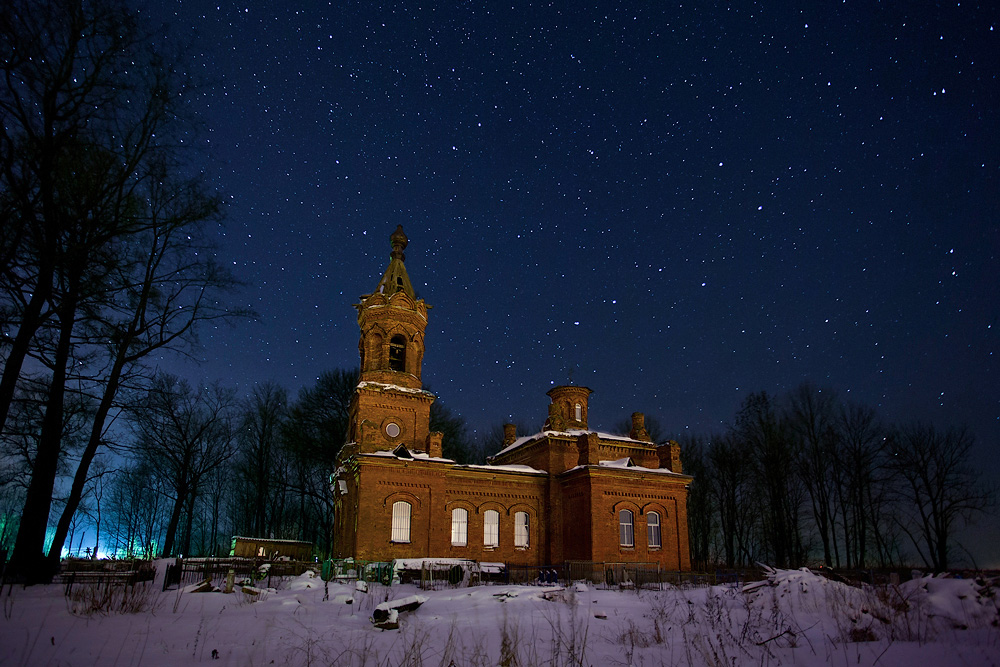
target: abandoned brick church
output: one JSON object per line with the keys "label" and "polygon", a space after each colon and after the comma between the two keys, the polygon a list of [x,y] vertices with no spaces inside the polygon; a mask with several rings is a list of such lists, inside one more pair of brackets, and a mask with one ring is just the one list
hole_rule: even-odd
{"label": "abandoned brick church", "polygon": [[340,453],[332,487],[335,498],[335,549],[337,557],[371,561],[426,557],[451,557],[528,566],[560,565],[568,561],[655,563],[665,570],[690,570],[686,505],[689,476],[682,474],[679,447],[674,441],[658,446],[649,439],[642,413],[634,413],[629,436],[601,433],[588,429],[590,389],[579,386],[559,386],[549,391],[548,417],[541,433],[518,436],[513,425],[504,426],[504,448],[492,456],[488,465],[463,465],[442,457],[442,434],[429,431],[430,406],[436,397],[422,387],[421,374],[429,305],[416,297],[403,262],[407,239],[400,226],[391,236],[391,260],[374,293],[362,296],[358,309],[361,373],[350,407],[349,441]]}

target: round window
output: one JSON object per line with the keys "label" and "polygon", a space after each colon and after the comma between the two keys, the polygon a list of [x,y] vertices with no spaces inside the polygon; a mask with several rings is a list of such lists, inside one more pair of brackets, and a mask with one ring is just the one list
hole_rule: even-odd
{"label": "round window", "polygon": [[401,432],[400,426],[393,422],[389,422],[385,427],[385,431],[387,435],[391,438],[395,438],[399,436]]}

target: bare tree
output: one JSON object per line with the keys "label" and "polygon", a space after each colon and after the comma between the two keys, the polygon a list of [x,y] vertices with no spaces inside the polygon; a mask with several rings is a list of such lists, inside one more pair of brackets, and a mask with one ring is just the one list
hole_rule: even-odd
{"label": "bare tree", "polygon": [[348,426],[350,404],[358,383],[359,373],[357,369],[337,369],[321,373],[314,386],[303,388],[290,408],[284,431],[284,440],[287,448],[297,456],[306,457],[322,463],[331,468],[345,440]]}
{"label": "bare tree", "polygon": [[994,501],[995,493],[984,485],[969,456],[975,439],[965,428],[953,428],[942,431],[929,424],[914,422],[899,429],[891,438],[892,462],[889,467],[897,474],[899,483],[896,489],[900,511],[900,524],[925,564],[936,572],[947,570],[951,561],[952,539],[957,528],[985,511]]}
{"label": "bare tree", "polygon": [[808,493],[814,521],[822,543],[824,561],[827,566],[840,566],[840,554],[835,532],[837,508],[836,498],[839,463],[837,433],[834,422],[836,414],[836,398],[831,390],[824,391],[809,383],[804,383],[790,393],[784,419],[790,436],[795,439],[795,465]]}
{"label": "bare tree", "polygon": [[[232,426],[233,392],[216,385],[194,391],[188,383],[173,376],[162,374],[155,378],[151,388],[131,412],[130,421],[135,437],[134,452],[161,470],[173,497],[173,503],[166,529],[162,554],[171,556],[178,551],[187,553],[193,519],[193,504],[207,475],[231,458],[234,447],[234,430]],[[179,549],[175,546],[179,525],[182,531]],[[186,522],[182,527],[179,521],[187,508]]]}
{"label": "bare tree", "polygon": [[140,461],[132,463],[116,471],[111,482],[106,511],[111,552],[124,557],[140,557],[151,558],[155,555],[156,547],[161,541],[163,518],[163,501],[166,491],[163,487],[162,477],[153,466]]}
{"label": "bare tree", "polygon": [[56,312],[49,307],[56,288],[62,259],[63,277],[77,285],[84,252],[65,253],[69,241],[80,240],[79,233],[87,234],[77,216],[97,207],[102,193],[81,201],[73,176],[75,172],[87,180],[83,169],[92,133],[108,129],[108,115],[129,92],[117,89],[118,72],[125,71],[133,28],[107,3],[58,2],[34,3],[24,0],[11,0],[0,11],[0,50],[9,55],[2,60],[3,84],[0,88],[0,107],[5,121],[0,125],[0,191],[2,282],[5,315],[16,324],[16,333],[8,351],[0,386],[0,429],[5,424],[18,378],[36,333]]}
{"label": "bare tree", "polygon": [[89,491],[86,495],[91,499],[91,506],[85,511],[92,521],[95,531],[93,552],[95,559],[100,547],[102,520],[102,504],[105,500],[109,484],[114,472],[105,459],[99,458],[91,468],[91,473],[88,480]]}
{"label": "bare tree", "polygon": [[225,523],[223,510],[227,495],[231,493],[231,476],[228,469],[224,466],[220,466],[209,473],[203,485],[205,491],[202,495],[202,544],[201,553],[212,556],[228,555],[231,542],[230,538],[234,535],[231,525]]}
{"label": "bare tree", "polygon": [[329,553],[332,549],[333,499],[329,486],[337,454],[345,442],[349,420],[349,408],[358,380],[358,370],[339,369],[322,373],[314,386],[301,390],[297,399],[290,409],[283,433],[283,445],[288,456],[289,474],[289,496],[286,511],[288,518],[283,524],[286,535],[315,543],[321,553]]}
{"label": "bare tree", "polygon": [[726,564],[731,567],[753,563],[759,556],[754,544],[759,530],[758,518],[757,486],[754,481],[755,469],[751,455],[733,432],[711,440],[707,454],[707,479],[718,515],[723,551]]}
{"label": "bare tree", "polygon": [[[1,61],[4,77],[0,90],[0,110],[5,114],[0,136],[0,215],[4,216],[0,237],[2,313],[16,333],[9,347],[0,385],[0,427],[5,426],[17,385],[24,382],[24,360],[33,354],[49,370],[48,391],[13,561],[29,581],[42,580],[53,571],[88,478],[89,465],[104,441],[106,424],[122,384],[142,376],[141,360],[156,349],[184,348],[197,321],[235,315],[219,305],[214,295],[237,284],[228,272],[213,262],[201,226],[219,217],[220,199],[204,191],[200,175],[187,178],[175,134],[187,130],[181,108],[191,85],[178,64],[162,57],[173,49],[143,33],[124,0],[58,0],[42,3],[14,0],[0,9],[0,45],[12,56]],[[76,473],[47,559],[39,560],[51,511],[57,469],[67,456],[62,425],[69,386],[92,399],[96,409],[89,438],[77,462]]]}
{"label": "bare tree", "polygon": [[[836,488],[843,521],[844,542],[848,566],[864,567],[873,563],[883,567],[890,565],[893,550],[890,499],[888,495],[888,483],[886,433],[874,410],[869,406],[851,403],[841,406],[838,417],[840,472]],[[868,548],[874,549],[874,559]]]}
{"label": "bare tree", "polygon": [[685,473],[693,476],[687,498],[688,528],[692,563],[695,568],[706,569],[715,558],[712,548],[716,532],[716,516],[717,508],[712,491],[713,476],[708,459],[709,442],[714,442],[717,438],[704,439],[687,435],[676,438],[681,446],[681,456]]}
{"label": "bare tree", "polygon": [[243,404],[238,435],[239,456],[236,467],[246,518],[240,525],[251,535],[265,537],[280,532],[281,514],[275,510],[282,505],[277,498],[285,493],[286,482],[282,475],[284,466],[281,435],[288,408],[287,392],[274,382],[256,385],[252,394]]}
{"label": "bare tree", "polygon": [[20,515],[19,511],[23,504],[23,489],[11,483],[0,484],[0,553],[5,555],[12,547],[18,528]]}
{"label": "bare tree", "polygon": [[807,549],[802,539],[800,514],[804,495],[792,463],[795,459],[794,440],[789,436],[786,426],[779,417],[773,401],[764,391],[750,395],[744,402],[738,414],[732,434],[753,464],[754,477],[759,487],[759,498],[761,502],[761,523],[764,543],[770,551],[769,556],[776,565],[783,567],[800,564],[805,558]]}

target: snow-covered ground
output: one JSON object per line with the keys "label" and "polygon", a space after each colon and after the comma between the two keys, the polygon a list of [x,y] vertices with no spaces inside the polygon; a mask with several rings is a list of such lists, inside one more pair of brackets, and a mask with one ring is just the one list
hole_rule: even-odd
{"label": "snow-covered ground", "polygon": [[[162,592],[160,578],[131,602],[141,611],[86,613],[87,601],[66,599],[63,585],[4,588],[0,624],[0,663],[14,665],[241,665],[457,665],[597,665],[884,665],[1000,665],[999,596],[971,580],[924,578],[890,589],[856,589],[804,571],[776,571],[768,584],[741,589],[724,586],[656,591],[599,590],[583,583],[566,587],[490,586],[424,592],[411,585],[382,586],[324,582],[312,573],[284,581],[278,589],[196,593],[191,588]],[[398,614],[399,630],[381,630],[372,625],[371,614],[381,603],[416,596],[421,606]]]}

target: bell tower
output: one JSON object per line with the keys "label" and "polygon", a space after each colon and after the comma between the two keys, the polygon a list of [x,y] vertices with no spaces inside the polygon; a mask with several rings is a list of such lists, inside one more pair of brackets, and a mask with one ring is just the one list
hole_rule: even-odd
{"label": "bell tower", "polygon": [[350,441],[356,443],[361,453],[395,449],[401,445],[415,451],[428,451],[432,449],[429,433],[429,410],[435,396],[422,388],[421,376],[428,305],[421,299],[417,299],[404,264],[408,240],[400,224],[390,237],[391,249],[389,265],[373,293],[360,296],[360,303],[355,305],[358,311],[360,367],[360,380],[350,407]]}

